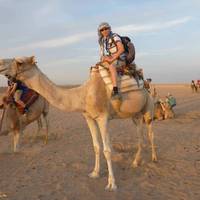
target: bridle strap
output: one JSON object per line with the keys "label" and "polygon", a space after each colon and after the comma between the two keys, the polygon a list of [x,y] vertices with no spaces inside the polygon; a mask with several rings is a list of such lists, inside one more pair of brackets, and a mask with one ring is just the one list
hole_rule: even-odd
{"label": "bridle strap", "polygon": [[17,70],[15,75],[14,78],[17,78],[17,76],[25,72],[30,70],[32,67],[32,66],[28,68],[20,71],[18,72]]}

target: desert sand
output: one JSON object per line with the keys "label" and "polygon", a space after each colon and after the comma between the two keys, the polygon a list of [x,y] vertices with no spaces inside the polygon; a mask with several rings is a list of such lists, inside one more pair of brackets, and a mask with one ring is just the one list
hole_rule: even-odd
{"label": "desert sand", "polygon": [[49,121],[50,119],[50,139],[47,145],[43,144],[42,136],[37,137],[35,141],[33,139],[37,129],[36,123],[31,124],[25,131],[21,141],[20,153],[12,154],[12,134],[0,137],[0,200],[105,200],[200,200],[200,93],[192,93],[188,85],[181,84],[177,85],[163,84],[157,86],[159,94],[163,97],[169,92],[173,94],[177,99],[177,105],[175,108],[176,118],[163,121],[156,121],[154,124],[155,140],[159,159],[158,163],[152,163],[151,160],[150,148],[148,146],[144,149],[143,156],[143,161],[140,167],[133,169],[131,163],[135,154],[137,146],[136,130],[135,127],[130,119],[112,121],[109,128],[114,151],[113,160],[114,172],[118,189],[116,192],[109,192],[104,190],[107,182],[107,170],[103,153],[101,157],[101,177],[97,179],[91,179],[86,175],[93,169],[94,161],[94,155],[91,137],[86,123],[83,117],[80,113],[64,113],[53,107],[50,108]]}

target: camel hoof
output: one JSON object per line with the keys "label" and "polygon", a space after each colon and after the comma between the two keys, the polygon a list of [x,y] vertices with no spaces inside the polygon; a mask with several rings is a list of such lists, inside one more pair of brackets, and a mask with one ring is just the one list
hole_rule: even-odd
{"label": "camel hoof", "polygon": [[158,162],[157,156],[152,156],[152,161],[154,162]]}
{"label": "camel hoof", "polygon": [[132,164],[133,169],[134,168],[137,168],[139,166],[138,162],[134,161]]}
{"label": "camel hoof", "polygon": [[15,149],[14,152],[15,153],[19,153],[19,149]]}
{"label": "camel hoof", "polygon": [[99,173],[98,173],[94,171],[90,173],[87,175],[91,178],[99,178]]}
{"label": "camel hoof", "polygon": [[105,188],[106,191],[110,191],[110,192],[118,190],[117,189],[117,188],[116,184],[109,183]]}
{"label": "camel hoof", "polygon": [[132,164],[132,167],[135,168],[139,167],[140,166],[142,161],[143,161],[140,157],[139,159],[135,159]]}
{"label": "camel hoof", "polygon": [[44,145],[47,145],[48,144],[48,140],[45,139],[44,141]]}

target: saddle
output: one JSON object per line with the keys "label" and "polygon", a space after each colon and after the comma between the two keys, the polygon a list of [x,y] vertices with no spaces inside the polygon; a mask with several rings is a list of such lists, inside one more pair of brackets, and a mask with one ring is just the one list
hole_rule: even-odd
{"label": "saddle", "polygon": [[[139,76],[136,73],[136,66],[134,63],[133,65],[131,64],[117,69],[118,74],[117,79],[117,81],[118,87],[121,93],[129,92],[130,91],[139,90],[143,89],[143,79],[137,77]],[[110,74],[107,63],[97,63],[96,65],[91,67],[91,71],[93,69],[98,70],[107,88],[111,91],[112,91],[113,87],[111,79]],[[134,68],[133,66],[134,64]]]}
{"label": "saddle", "polygon": [[[29,89],[21,95],[21,99],[19,100],[23,101],[27,108],[28,108],[38,99],[39,95],[38,93],[31,89]],[[24,108],[16,102],[15,103],[15,104],[20,114],[23,114],[24,110]]]}
{"label": "saddle", "polygon": [[121,67],[118,67],[117,70],[118,75],[123,76],[123,75],[127,75],[136,79],[143,80],[144,80],[143,71],[142,69],[137,69],[137,67],[135,63],[131,63]]}

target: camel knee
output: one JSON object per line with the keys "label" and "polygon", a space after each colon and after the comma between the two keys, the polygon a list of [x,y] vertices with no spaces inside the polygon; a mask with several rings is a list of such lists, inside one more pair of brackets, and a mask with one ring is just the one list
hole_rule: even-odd
{"label": "camel knee", "polygon": [[104,155],[106,159],[106,160],[110,160],[111,158],[111,154],[112,154],[111,150],[104,150],[103,153],[104,151]]}
{"label": "camel knee", "polygon": [[100,155],[100,146],[94,146],[94,151],[96,155]]}

